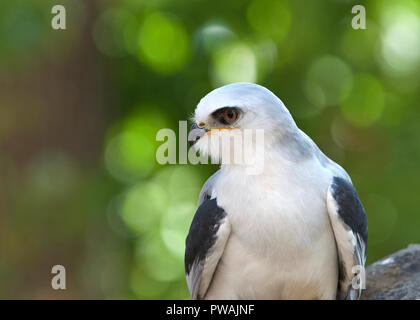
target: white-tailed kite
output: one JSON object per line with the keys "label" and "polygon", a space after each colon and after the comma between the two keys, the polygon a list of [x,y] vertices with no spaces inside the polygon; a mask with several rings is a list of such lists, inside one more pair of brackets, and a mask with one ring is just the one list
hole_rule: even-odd
{"label": "white-tailed kite", "polygon": [[245,164],[226,163],[204,184],[199,197],[198,208],[192,222],[186,242],[185,263],[187,283],[192,299],[356,299],[360,297],[362,284],[352,283],[354,276],[358,273],[365,263],[367,239],[367,220],[365,212],[350,178],[344,169],[324,155],[310,138],[298,128],[289,112],[280,99],[267,89],[256,84],[236,83],[219,88],[211,92],[202,99],[195,110],[193,130],[202,132],[193,139],[194,148],[209,156],[224,157],[209,142],[212,131],[223,129],[264,129],[264,168],[262,174],[247,174]]}

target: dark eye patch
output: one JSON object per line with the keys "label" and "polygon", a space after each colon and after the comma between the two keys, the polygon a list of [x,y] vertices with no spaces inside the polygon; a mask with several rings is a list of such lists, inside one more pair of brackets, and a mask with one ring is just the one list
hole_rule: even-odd
{"label": "dark eye patch", "polygon": [[212,113],[213,118],[219,121],[221,124],[226,125],[231,125],[236,121],[237,121],[241,113],[240,109],[236,107],[224,107],[217,110]]}

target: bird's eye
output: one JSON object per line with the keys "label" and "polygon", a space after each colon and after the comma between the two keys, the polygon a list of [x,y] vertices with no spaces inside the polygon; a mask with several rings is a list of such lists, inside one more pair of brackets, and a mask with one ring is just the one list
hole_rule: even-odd
{"label": "bird's eye", "polygon": [[232,124],[239,118],[240,112],[238,108],[234,107],[225,107],[218,110],[213,113],[213,116],[223,124],[227,125],[231,125]]}

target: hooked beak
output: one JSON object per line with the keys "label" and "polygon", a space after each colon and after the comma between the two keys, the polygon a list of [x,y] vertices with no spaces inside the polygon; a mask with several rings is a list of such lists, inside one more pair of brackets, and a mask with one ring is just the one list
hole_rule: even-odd
{"label": "hooked beak", "polygon": [[191,127],[188,134],[188,138],[189,146],[192,147],[206,132],[210,131],[209,129],[202,127],[201,129],[195,122]]}

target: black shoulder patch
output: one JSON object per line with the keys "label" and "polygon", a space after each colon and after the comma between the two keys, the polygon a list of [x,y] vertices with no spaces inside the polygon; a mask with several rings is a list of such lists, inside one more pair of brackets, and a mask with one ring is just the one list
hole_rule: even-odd
{"label": "black shoulder patch", "polygon": [[365,243],[367,243],[367,217],[365,211],[357,193],[357,192],[351,183],[342,178],[338,177],[334,177],[332,187],[332,194],[338,206],[338,213],[341,218],[353,231],[359,233]]}
{"label": "black shoulder patch", "polygon": [[185,266],[186,274],[190,274],[189,273],[193,264],[196,259],[201,260],[205,259],[207,253],[214,244],[216,240],[216,236],[221,222],[226,215],[225,211],[217,205],[216,198],[206,200],[200,205],[196,212],[190,227],[188,235],[186,239]]}

